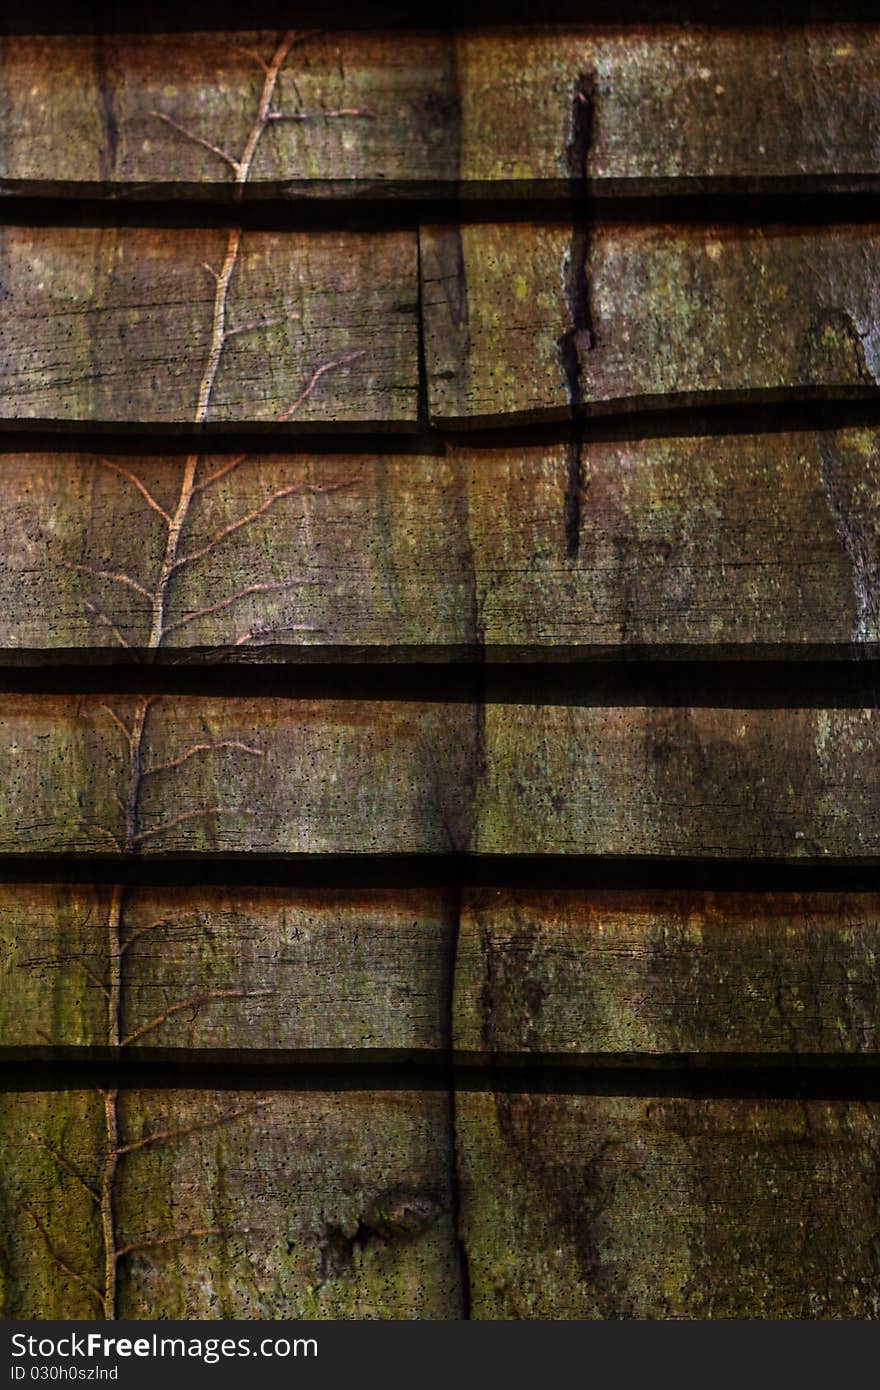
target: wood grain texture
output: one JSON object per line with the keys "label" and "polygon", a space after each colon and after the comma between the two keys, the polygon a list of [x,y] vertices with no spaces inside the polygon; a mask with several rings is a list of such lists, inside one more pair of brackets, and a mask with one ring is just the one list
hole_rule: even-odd
{"label": "wood grain texture", "polygon": [[[880,122],[880,33],[875,25],[836,25],[774,29],[657,27],[653,28],[484,30],[457,36],[456,53],[462,100],[461,170],[463,180],[566,180],[574,174],[589,178],[591,197],[609,191],[672,192],[686,180],[707,187],[740,179],[754,186],[773,179],[809,180],[828,175],[862,175],[877,171],[876,139]],[[582,150],[571,150],[572,114],[576,88],[584,92],[588,105]],[[571,169],[571,157],[582,160],[579,169]]]}
{"label": "wood grain texture", "polygon": [[587,231],[558,224],[470,223],[458,228],[427,228],[422,234],[426,360],[431,415],[439,426],[560,418],[586,413],[720,401],[777,399],[796,394],[828,397],[876,395],[880,348],[875,328],[880,302],[880,242],[875,225],[760,229],[725,226],[600,226]]}
{"label": "wood grain texture", "polygon": [[[455,914],[449,895],[435,890],[293,891],[279,889],[131,888],[124,893],[122,939],[127,945],[122,962],[120,1032],[132,1048],[175,1049],[181,1057],[216,1050],[254,1054],[278,1051],[439,1050],[449,1047],[449,1011]],[[42,1055],[47,1048],[108,1048],[106,988],[112,974],[110,921],[112,889],[106,887],[27,884],[0,885],[0,1048]]]}
{"label": "wood grain texture", "polygon": [[[6,695],[0,705],[0,762],[6,791],[0,810],[0,854],[79,854],[447,854],[617,856],[875,862],[880,856],[880,806],[875,768],[880,740],[880,715],[876,708],[743,709],[617,705],[396,701],[162,698],[147,704],[135,698]],[[142,726],[134,780],[130,763],[129,721]]]}
{"label": "wood grain texture", "polygon": [[148,704],[134,782],[126,730],[140,721],[143,704],[138,698],[5,697],[0,710],[0,762],[6,790],[0,821],[0,853],[101,854],[134,851],[148,855],[229,852],[281,854],[443,852],[468,842],[475,712],[464,704],[341,700],[162,698]]}
{"label": "wood grain texture", "polygon": [[557,706],[490,704],[485,719],[486,774],[480,786],[474,847],[479,853],[770,859],[872,858],[880,848],[876,769],[880,711],[872,709],[759,709]]}
{"label": "wood grain texture", "polygon": [[456,1102],[464,1242],[474,1318],[877,1318],[876,1208],[880,1178],[877,1104],[794,1100],[692,1100],[680,1098],[460,1094]]}
{"label": "wood grain texture", "polygon": [[632,1054],[661,1058],[674,1054],[733,1055],[877,1053],[880,1039],[880,991],[876,975],[880,900],[875,894],[779,894],[687,892],[537,891],[486,890],[468,893],[463,907],[456,964],[455,1047],[463,1052],[547,1055]]}
{"label": "wood grain texture", "polygon": [[[0,43],[0,70],[3,76],[4,134],[0,146],[0,174],[6,194],[73,191],[84,186],[137,199],[176,196],[221,197],[233,193],[231,171],[220,155],[199,141],[236,155],[245,144],[264,75],[259,61],[269,62],[279,43],[278,33],[213,33],[5,36]],[[394,186],[414,180],[455,178],[458,148],[449,40],[428,34],[302,33],[293,45],[279,75],[272,108],[276,116],[263,134],[248,181],[246,197],[344,193],[345,189],[381,193],[384,182]]]}
{"label": "wood grain texture", "polygon": [[[461,1316],[461,1296],[451,1208],[449,1099],[443,1094],[166,1091],[123,1091],[118,1100],[119,1144],[134,1146],[119,1157],[114,1184],[113,1239],[116,1251],[139,1245],[115,1261],[119,1316],[135,1318],[428,1318]],[[95,1091],[35,1091],[0,1096],[0,1128],[5,1156],[2,1201],[2,1312],[6,1318],[95,1318],[99,1299],[53,1260],[48,1247],[81,1277],[102,1288],[104,1250],[101,1224],[89,1194],[50,1152],[68,1159],[87,1184],[98,1186],[106,1153],[101,1098]]]}
{"label": "wood grain texture", "polygon": [[[224,660],[295,660],[304,651],[395,653],[399,659],[482,647],[497,660],[512,655],[596,655],[632,651],[754,655],[763,647],[792,658],[880,642],[880,442],[874,429],[584,443],[575,554],[565,531],[571,492],[569,444],[449,447],[444,457],[300,454],[201,457],[197,476],[204,480],[236,465],[194,499],[180,542],[180,557],[205,552],[174,572],[168,590],[163,648],[166,660],[223,655]],[[123,575],[154,592],[186,459],[73,453],[14,453],[0,459],[7,520],[0,551],[0,645],[13,661],[64,659],[81,652],[128,658],[150,646],[151,601],[120,580]]]}
{"label": "wood grain texture", "polygon": [[[193,229],[5,227],[0,234],[0,274],[5,292],[0,305],[0,419],[20,422],[178,426],[275,424],[289,429],[338,424],[400,423],[415,420],[417,391],[416,248],[413,233],[243,233]],[[229,271],[222,287],[215,277],[224,267]]]}
{"label": "wood grain texture", "polygon": [[[880,51],[877,26],[840,24],[782,29],[600,29],[587,26],[465,31],[453,37],[424,33],[303,33],[290,51],[279,78],[273,107],[291,119],[274,121],[261,141],[245,196],[402,196],[426,187],[501,195],[542,194],[586,174],[591,195],[685,191],[685,184],[713,187],[791,179],[800,188],[829,180],[877,175]],[[0,44],[4,96],[0,170],[5,195],[91,191],[135,199],[176,196],[222,197],[232,189],[228,167],[200,139],[226,152],[241,148],[263,75],[258,60],[268,61],[279,42],[277,33],[180,33],[176,34],[4,36]],[[570,149],[574,89],[584,90],[589,104],[582,148]],[[172,117],[194,140],[162,121],[157,113]]]}

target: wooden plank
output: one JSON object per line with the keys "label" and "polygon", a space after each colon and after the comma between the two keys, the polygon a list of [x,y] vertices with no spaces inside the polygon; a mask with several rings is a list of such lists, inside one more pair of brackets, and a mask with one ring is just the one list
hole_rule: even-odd
{"label": "wooden plank", "polygon": [[484,707],[460,701],[166,697],[147,704],[135,697],[5,695],[0,703],[0,759],[6,791],[0,807],[0,854],[15,855],[366,854],[539,855],[876,862],[880,854],[880,805],[875,769],[880,741],[880,712],[875,708],[736,708],[488,702]]}
{"label": "wooden plank", "polygon": [[571,1060],[597,1053],[662,1058],[674,1054],[730,1055],[877,1053],[880,1049],[880,987],[876,976],[880,898],[877,894],[700,892],[547,891],[469,891],[463,906],[456,964],[455,1048],[463,1052],[550,1055]]}
{"label": "wooden plank", "polygon": [[878,173],[876,136],[880,127],[880,32],[876,25],[839,25],[778,28],[656,27],[482,30],[460,34],[455,45],[462,98],[461,167],[463,180],[550,182],[587,176],[591,198],[610,193],[671,193],[695,187],[767,186],[774,178],[815,184],[821,177]]}
{"label": "wooden plank", "polygon": [[645,1097],[459,1094],[456,1104],[462,1210],[461,1229],[470,1278],[472,1316],[476,1318],[875,1318],[878,1314],[878,1260],[875,1217],[878,1174],[878,1104],[795,1100],[701,1100]]}
{"label": "wooden plank", "polygon": [[[93,1318],[110,1309],[121,1317],[198,1318],[461,1317],[461,1295],[452,1210],[449,1098],[444,1094],[196,1091],[180,1090],[111,1092],[106,1102],[97,1091],[27,1091],[0,1096],[0,1125],[4,1155],[2,1230],[4,1276],[0,1298],[4,1318]],[[102,1197],[109,1186],[113,1206],[108,1232],[89,1194],[67,1164]],[[110,1141],[105,1104],[117,1131],[115,1166],[105,1163]],[[115,1274],[109,1290],[103,1273],[108,1252]]]}
{"label": "wooden plank", "polygon": [[[237,178],[226,157],[240,159],[254,130],[271,65],[286,42],[277,32],[178,33],[6,36],[0,40],[5,112],[0,168],[4,194],[100,192],[136,199],[163,197],[231,197]],[[302,31],[288,48],[277,77],[246,180],[246,197],[329,195],[369,191],[378,197],[414,180],[455,178],[457,155],[451,44],[440,35]]]}
{"label": "wooden plank", "polygon": [[795,861],[841,857],[869,861],[880,851],[880,806],[875,772],[880,730],[878,709],[762,709],[512,704],[488,704],[485,717],[486,774],[480,788],[474,846],[478,853],[769,859]]}
{"label": "wooden plank", "polygon": [[560,418],[586,413],[725,401],[759,401],[798,395],[826,398],[875,396],[880,368],[880,345],[875,328],[880,302],[880,236],[875,225],[760,229],[731,226],[636,225],[575,228],[558,223],[501,223],[429,228],[422,233],[426,361],[431,415],[438,425],[466,425]]}
{"label": "wooden plank", "polygon": [[[450,897],[438,891],[395,890],[295,891],[279,889],[129,888],[118,898],[113,887],[30,884],[0,885],[0,1048],[42,1056],[47,1048],[111,1049],[118,1041],[135,1050],[175,1049],[179,1055],[213,1053],[332,1052],[441,1050],[449,1047],[449,1011],[455,915]],[[109,989],[119,953],[118,994],[109,1019]]]}
{"label": "wooden plank", "polygon": [[[84,649],[130,657],[130,649],[164,648],[170,660],[203,652],[229,660],[295,659],[304,647],[329,649],[454,646],[476,642],[464,484],[456,467],[441,457],[306,454],[199,457],[195,475],[196,488],[177,534],[172,571],[166,559],[170,516],[177,513],[187,474],[184,457],[9,453],[0,463],[8,511],[8,538],[0,565],[0,645],[22,657]],[[117,579],[123,573],[154,595],[153,600]],[[157,593],[167,572],[164,607],[157,624]]]}
{"label": "wooden plank", "polygon": [[214,229],[29,227],[11,226],[0,232],[0,271],[5,293],[0,305],[0,418],[9,422],[223,427],[270,425],[291,429],[335,425],[398,425],[415,420],[417,408],[416,247],[413,233],[275,233]]}
{"label": "wooden plank", "polygon": [[[271,109],[290,118],[265,124],[246,184],[246,197],[404,196],[428,191],[471,194],[506,197],[561,194],[571,178],[589,177],[591,198],[622,193],[653,194],[790,181],[797,187],[856,185],[877,173],[879,32],[876,25],[838,25],[806,28],[597,28],[588,26],[464,31],[454,39],[418,31],[301,33],[280,67]],[[282,42],[278,33],[184,33],[6,36],[0,40],[4,101],[0,178],[5,196],[46,194],[222,198],[234,190],[234,173],[218,151],[239,158],[256,115],[266,74],[257,61],[270,62]]]}
{"label": "wooden plank", "polygon": [[[304,652],[424,657],[484,648],[493,658],[602,655],[645,648],[649,653],[814,656],[877,643],[880,617],[873,578],[880,560],[880,436],[874,428],[583,443],[580,478],[572,480],[570,444],[452,448],[444,456],[298,455],[200,456],[196,482],[237,464],[193,499],[178,537],[177,559],[203,554],[171,572],[162,620],[154,633],[155,602],[119,580],[125,574],[155,596],[166,564],[169,517],[176,512],[187,467],[183,457],[12,452],[0,460],[7,524],[0,548],[0,647],[15,661],[64,660],[80,652],[128,658],[158,639],[169,660],[222,654],[225,660],[297,660]],[[275,586],[217,606],[255,583]]]}
{"label": "wooden plank", "polygon": [[0,757],[6,788],[0,815],[0,853],[157,854],[253,853],[288,854],[444,852],[468,841],[475,712],[466,704],[340,700],[163,698],[147,701],[135,698],[12,696],[0,700]]}

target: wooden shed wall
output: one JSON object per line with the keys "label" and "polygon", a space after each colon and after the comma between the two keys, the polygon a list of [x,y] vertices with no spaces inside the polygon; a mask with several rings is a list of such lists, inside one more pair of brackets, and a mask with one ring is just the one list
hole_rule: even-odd
{"label": "wooden shed wall", "polygon": [[880,1310],[879,722],[876,679],[880,620],[880,25],[587,24],[559,26],[314,31],[30,32],[19,22],[0,38],[0,460],[5,521],[0,542],[0,1134],[0,1312],[7,1317],[874,1317]]}

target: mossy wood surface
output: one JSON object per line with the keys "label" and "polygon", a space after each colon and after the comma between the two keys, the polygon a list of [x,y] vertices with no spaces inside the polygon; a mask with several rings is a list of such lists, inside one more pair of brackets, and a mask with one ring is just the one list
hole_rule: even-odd
{"label": "mossy wood surface", "polygon": [[[707,186],[759,188],[775,181],[849,187],[878,172],[877,136],[880,125],[880,42],[876,25],[784,29],[592,28],[479,30],[459,34],[304,32],[293,46],[278,83],[274,119],[253,165],[246,196],[400,196],[420,188],[506,190],[525,196],[586,175],[592,192],[676,193]],[[3,90],[0,177],[5,195],[89,191],[132,198],[229,196],[233,182],[223,156],[243,145],[256,90],[279,37],[274,33],[210,33],[5,36],[0,43]],[[569,153],[573,107],[579,90],[589,97],[589,128],[573,167]]]}
{"label": "mossy wood surface", "polygon": [[[417,254],[415,233],[275,232],[179,228],[6,226],[0,233],[0,419],[16,423],[187,426],[390,426],[415,421],[417,405]],[[216,276],[232,264],[221,294]]]}
{"label": "mossy wood surface", "polygon": [[[126,1049],[157,1056],[172,1048],[184,1060],[228,1052],[246,1061],[279,1052],[304,1055],[291,1060],[381,1060],[402,1052],[436,1058],[453,1046],[463,1064],[491,1056],[554,1060],[701,1057],[705,1062],[727,1056],[876,1054],[880,1027],[876,945],[880,904],[876,894],[589,890],[543,891],[478,889],[452,890],[324,890],[129,887],[126,891],[120,1034]],[[0,1046],[8,1058],[81,1048],[96,1056],[108,1048],[106,982],[111,974],[110,887],[18,883],[0,888]]]}
{"label": "mossy wood surface", "polygon": [[[113,1186],[114,1248],[120,1318],[449,1318],[462,1316],[460,1271],[452,1214],[451,1102],[445,1093],[233,1091],[203,1090],[122,1091],[118,1098],[119,1158]],[[102,1287],[104,1255],[101,1224],[86,1185],[99,1191],[106,1147],[100,1094],[96,1090],[6,1091],[0,1098],[4,1177],[0,1208],[0,1309],[5,1318],[96,1318],[99,1298],[83,1282]],[[52,1153],[64,1155],[80,1177],[60,1168]]]}
{"label": "mossy wood surface", "polygon": [[[120,1030],[127,1049],[173,1050],[185,1060],[227,1050],[244,1058],[274,1052],[346,1053],[448,1049],[456,915],[452,893],[438,890],[318,890],[130,887],[125,894]],[[0,888],[0,1048],[40,1057],[50,1048],[108,1049],[106,984],[112,972],[109,928],[111,887],[5,883]]]}
{"label": "mossy wood surface", "polygon": [[678,1097],[459,1093],[456,1102],[462,1237],[470,1278],[473,1318],[877,1318],[879,1311],[876,1211],[880,1181],[877,1103],[786,1099],[693,1099]]}
{"label": "mossy wood surface", "polygon": [[[202,479],[235,465],[193,501],[181,539],[179,564],[168,587],[163,659],[296,660],[303,651],[397,653],[399,659],[485,647],[492,656],[590,655],[640,649],[754,656],[764,647],[791,658],[880,641],[876,575],[880,567],[878,434],[875,428],[583,442],[577,530],[570,531],[572,443],[449,446],[439,455],[294,454],[204,455],[198,463]],[[81,650],[126,658],[150,646],[151,602],[124,578],[150,592],[162,567],[167,525],[143,494],[171,513],[187,461],[181,457],[63,452],[18,452],[0,458],[7,521],[0,556],[0,644],[18,660],[62,659]]]}
{"label": "mossy wood surface", "polygon": [[785,228],[687,225],[606,225],[587,230],[558,223],[498,223],[426,228],[421,234],[427,380],[431,414],[438,426],[558,419],[583,413],[808,396],[823,398],[876,398],[880,366],[880,343],[876,326],[880,305],[880,238],[875,224]]}
{"label": "mossy wood surface", "polygon": [[124,733],[144,705],[134,697],[6,695],[0,703],[0,756],[6,790],[0,812],[0,854],[163,855],[224,853],[278,855],[451,853],[534,855],[876,860],[880,854],[880,799],[875,771],[880,743],[880,712],[873,708],[745,709],[664,706],[367,700],[164,697],[148,704],[140,750],[135,811],[130,813],[131,771]]}
{"label": "mossy wood surface", "polygon": [[877,1053],[880,1040],[880,988],[876,979],[880,899],[876,894],[658,891],[541,891],[487,890],[469,892],[463,905],[455,971],[454,1046],[460,1051],[574,1060],[595,1055],[664,1059],[687,1053],[721,1060],[745,1055]]}

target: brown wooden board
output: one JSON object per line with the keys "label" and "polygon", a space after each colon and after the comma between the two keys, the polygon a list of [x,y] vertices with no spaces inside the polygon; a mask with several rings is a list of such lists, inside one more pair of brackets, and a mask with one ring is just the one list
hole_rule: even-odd
{"label": "brown wooden board", "polygon": [[486,768],[475,816],[475,850],[490,854],[540,854],[805,860],[829,858],[871,859],[880,849],[877,765],[880,712],[876,709],[751,709],[572,705],[490,704],[485,711]]}
{"label": "brown wooden board", "polygon": [[429,1318],[462,1316],[462,1297],[452,1209],[450,1100],[444,1092],[324,1093],[173,1090],[119,1092],[30,1090],[0,1094],[0,1131],[4,1156],[0,1232],[3,1253],[0,1307],[6,1318],[93,1318],[105,1313],[134,1318]]}
{"label": "brown wooden board", "polygon": [[0,274],[4,290],[0,308],[0,417],[8,423],[56,425],[148,424],[159,427],[263,426],[292,430],[322,426],[400,426],[415,421],[417,405],[416,245],[414,233],[284,232],[118,227],[6,227],[0,233]]}
{"label": "brown wooden board", "polygon": [[876,325],[880,303],[880,241],[875,224],[801,228],[610,224],[590,229],[558,223],[495,223],[427,228],[421,234],[426,363],[431,416],[438,425],[473,425],[562,418],[587,413],[716,402],[773,400],[802,395],[823,398],[876,396],[880,359]]}
{"label": "brown wooden board", "polygon": [[12,696],[0,701],[0,744],[5,790],[0,817],[0,852],[21,854],[212,853],[216,852],[288,854],[445,852],[468,842],[476,712],[466,704],[340,700],[252,699]]}
{"label": "brown wooden board", "polygon": [[647,891],[518,891],[489,889],[466,894],[458,940],[454,1040],[457,1051],[575,1061],[597,1055],[660,1060],[685,1053],[727,1062],[746,1055],[872,1053],[880,1052],[880,988],[877,977],[877,955],[880,944],[880,899],[876,894]]}
{"label": "brown wooden board", "polygon": [[[8,453],[0,461],[7,520],[0,551],[0,644],[10,662],[121,657],[152,649],[162,659],[293,660],[357,654],[403,660],[484,650],[495,659],[608,655],[642,649],[652,654],[816,656],[876,645],[880,634],[876,576],[880,565],[880,451],[876,429],[855,429],[583,443],[580,477],[571,478],[571,444],[452,447],[442,456],[267,454],[201,456],[170,571],[165,549],[186,476],[186,458],[87,453]],[[165,571],[164,609],[156,626],[156,598]]]}
{"label": "brown wooden board", "polygon": [[246,197],[383,193],[415,180],[454,178],[458,161],[450,42],[439,35],[301,31],[286,50],[261,127],[257,124],[269,66],[286,44],[283,34],[244,32],[7,36],[0,42],[5,107],[0,172],[6,195],[88,191],[138,199],[164,197],[233,197],[237,176],[228,160],[240,159],[255,128],[260,132],[244,189]]}
{"label": "brown wooden board", "polygon": [[113,887],[8,884],[0,886],[0,1045],[7,1058],[86,1049],[94,1056],[116,1045],[206,1059],[210,1054],[265,1058],[273,1054],[348,1054],[388,1052],[389,1060],[417,1050],[432,1052],[448,1048],[455,909],[449,893],[413,890],[320,890],[129,887],[116,905]]}
{"label": "brown wooden board", "polygon": [[880,805],[876,772],[880,725],[877,708],[733,708],[566,703],[552,704],[452,701],[166,697],[145,701],[136,697],[6,695],[0,704],[0,753],[5,792],[0,808],[0,853],[7,855],[168,855],[257,853],[271,856],[420,854],[535,855],[875,862],[880,856]]}
{"label": "brown wooden board", "polygon": [[880,32],[875,25],[838,25],[779,28],[620,27],[590,30],[542,28],[479,31],[458,36],[456,54],[462,99],[461,174],[466,181],[556,181],[587,176],[589,197],[612,193],[676,193],[695,187],[765,186],[775,179],[810,183],[825,177],[878,172],[876,139],[880,122]]}
{"label": "brown wooden board", "polygon": [[[598,28],[586,26],[464,31],[454,37],[420,32],[301,32],[286,54],[271,97],[272,119],[264,125],[244,189],[246,197],[395,197],[424,191],[447,192],[506,197],[560,194],[571,179],[589,178],[589,195],[684,193],[696,188],[856,186],[877,174],[880,50],[877,25],[837,25],[781,28]],[[0,40],[3,92],[0,185],[5,196],[88,193],[133,199],[234,196],[235,180],[228,158],[239,159],[257,115],[268,65],[285,41],[280,32],[8,35]]]}
{"label": "brown wooden board", "polygon": [[876,1225],[880,1154],[877,1103],[774,1099],[698,1100],[675,1097],[458,1093],[456,1100],[462,1237],[469,1275],[473,1318],[877,1318],[878,1256]]}

